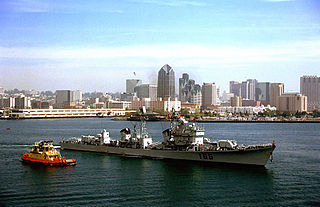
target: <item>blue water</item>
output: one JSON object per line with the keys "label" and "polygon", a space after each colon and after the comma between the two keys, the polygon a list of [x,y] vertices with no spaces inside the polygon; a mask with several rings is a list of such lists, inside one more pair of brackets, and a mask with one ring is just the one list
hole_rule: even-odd
{"label": "blue water", "polygon": [[[113,121],[109,119],[52,119],[50,120],[0,120],[0,206],[64,206],[68,205],[105,206],[320,206],[320,124],[307,123],[203,123],[206,130],[206,136],[218,139],[236,139],[239,144],[258,144],[270,142],[275,139],[277,147],[274,153],[274,161],[267,164],[265,168],[214,166],[182,161],[170,161],[130,158],[119,156],[65,150],[61,152],[64,157],[76,159],[78,164],[73,167],[64,168],[38,167],[22,164],[20,160],[22,155],[30,149],[33,142],[43,139],[51,139],[56,144],[64,138],[92,134],[98,134],[102,128],[108,129],[112,137],[119,137],[119,131],[125,127],[132,127],[134,123],[122,121]],[[161,141],[160,132],[169,125],[165,122],[150,122],[148,128],[155,141]]]}

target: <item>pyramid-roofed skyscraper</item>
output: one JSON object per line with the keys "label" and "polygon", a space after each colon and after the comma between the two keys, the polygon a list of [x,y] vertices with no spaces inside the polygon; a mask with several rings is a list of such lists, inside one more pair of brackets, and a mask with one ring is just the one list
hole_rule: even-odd
{"label": "pyramid-roofed skyscraper", "polygon": [[167,98],[175,98],[175,74],[172,68],[167,64],[166,64],[159,70],[158,75],[158,82],[157,97],[160,98],[164,99]]}

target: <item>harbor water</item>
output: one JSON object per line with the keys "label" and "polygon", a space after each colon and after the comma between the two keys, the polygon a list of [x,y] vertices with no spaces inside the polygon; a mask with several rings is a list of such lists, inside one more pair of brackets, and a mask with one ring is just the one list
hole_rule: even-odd
{"label": "harbor water", "polygon": [[[77,165],[73,167],[62,168],[54,167],[39,167],[23,164],[20,158],[25,152],[29,152],[34,142],[41,140],[53,140],[56,146],[61,140],[84,135],[94,135],[98,133],[104,128],[108,130],[113,139],[120,137],[119,131],[126,127],[133,128],[134,122],[120,121],[114,121],[110,119],[60,119],[38,120],[0,120],[0,206],[68,206],[72,205],[99,206],[320,206],[320,124],[314,123],[205,123],[201,124],[206,130],[205,136],[213,139],[235,139],[240,144],[256,144],[271,143],[274,139],[277,146],[273,154],[273,162],[268,162],[265,168],[259,168],[243,166],[230,166],[212,165],[183,161],[153,160],[85,152],[62,150],[62,155],[68,158],[73,158],[77,160]],[[169,122],[148,122],[147,127],[154,141],[162,141],[161,132],[168,127]]]}

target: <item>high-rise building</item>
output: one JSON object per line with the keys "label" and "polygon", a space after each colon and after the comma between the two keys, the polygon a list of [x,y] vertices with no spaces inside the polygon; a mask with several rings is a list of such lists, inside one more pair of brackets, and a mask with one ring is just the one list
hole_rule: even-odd
{"label": "high-rise building", "polygon": [[199,84],[195,84],[195,81],[191,79],[189,79],[189,75],[187,73],[183,73],[185,74],[182,74],[182,78],[179,78],[179,100],[183,103],[188,103],[186,102],[193,104],[201,104],[201,96],[202,98],[201,91],[201,87]]}
{"label": "high-rise building", "polygon": [[270,82],[259,82],[257,83],[256,92],[256,100],[261,101],[262,104],[266,105],[270,103]]}
{"label": "high-rise building", "polygon": [[230,85],[229,92],[234,94],[234,96],[241,96],[241,83],[240,83],[236,81],[230,81]]}
{"label": "high-rise building", "polygon": [[302,95],[303,94],[295,93],[286,93],[279,96],[277,98],[277,104],[276,108],[281,112],[292,112],[294,113],[298,111],[299,112],[303,112],[307,111],[307,97]]}
{"label": "high-rise building", "polygon": [[26,97],[22,95],[23,96],[16,97],[15,100],[15,108],[18,109],[26,109],[31,108],[31,101],[30,97]]}
{"label": "high-rise building", "polygon": [[1,86],[0,88],[0,95],[3,94],[4,94],[4,90]]}
{"label": "high-rise building", "polygon": [[82,91],[80,90],[74,90],[76,91],[71,91],[71,95],[70,96],[71,102],[77,102],[82,101]]}
{"label": "high-rise building", "polygon": [[205,109],[212,106],[217,105],[217,88],[215,84],[216,83],[203,83],[202,88],[202,108]]}
{"label": "high-rise building", "polygon": [[172,68],[167,64],[166,64],[159,70],[158,75],[158,82],[157,97],[160,98],[164,99],[167,98],[175,98],[175,74]]}
{"label": "high-rise building", "polygon": [[195,84],[194,87],[193,91],[191,95],[191,97],[189,103],[194,104],[200,104],[201,106],[202,102],[202,90],[200,85],[199,84]]}
{"label": "high-rise building", "polygon": [[320,77],[314,76],[302,76],[304,77],[300,77],[300,93],[308,97],[308,110],[311,111],[315,109],[320,109]]}
{"label": "high-rise building", "polygon": [[250,87],[250,83],[247,81],[243,81],[241,84],[241,91],[240,96],[244,99],[249,99]]}
{"label": "high-rise building", "polygon": [[137,86],[142,84],[142,81],[139,79],[127,79],[126,82],[126,93],[134,93],[134,88]]}
{"label": "high-rise building", "polygon": [[271,83],[270,88],[270,104],[271,106],[275,106],[277,105],[276,101],[277,103],[277,97],[280,96],[284,93],[284,84],[282,83]]}
{"label": "high-rise building", "polygon": [[186,88],[186,86],[189,82],[189,75],[187,73],[183,73],[182,76],[182,78],[179,78],[179,99],[182,103],[187,102],[187,96],[186,92],[189,90]]}
{"label": "high-rise building", "polygon": [[150,98],[151,101],[155,101],[157,98],[157,86],[153,84],[142,84],[138,86],[137,85],[134,89],[134,92],[136,92],[138,98],[142,99],[143,98]]}
{"label": "high-rise building", "polygon": [[257,80],[255,79],[247,79],[247,80],[240,83],[236,81],[230,81],[230,93],[233,93],[235,97],[236,96],[239,96],[243,98],[243,99],[254,100],[255,100],[255,93],[257,85]]}
{"label": "high-rise building", "polygon": [[247,82],[248,80],[250,86],[248,87],[250,88],[249,91],[249,98],[247,99],[252,100],[256,100],[256,94],[255,96],[256,90],[256,89],[258,81],[255,79],[247,79]]}
{"label": "high-rise building", "polygon": [[55,104],[55,108],[68,108],[70,107],[71,97],[71,91],[69,90],[56,90]]}
{"label": "high-rise building", "polygon": [[5,107],[14,108],[15,106],[15,98],[11,97],[2,97],[4,98],[0,98],[0,108],[7,108]]}

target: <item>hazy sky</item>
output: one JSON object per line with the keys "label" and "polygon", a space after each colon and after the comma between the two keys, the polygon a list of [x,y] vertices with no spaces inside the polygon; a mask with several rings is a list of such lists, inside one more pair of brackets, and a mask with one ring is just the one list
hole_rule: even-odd
{"label": "hazy sky", "polygon": [[228,90],[229,80],[241,81],[250,78],[255,78],[259,81],[284,82],[286,90],[299,90],[299,77],[303,75],[320,75],[320,0],[210,0],[206,1],[194,0],[111,0],[107,1],[87,0],[0,0],[0,87],[7,89],[17,88],[22,89],[50,90],[63,89],[81,89],[85,91],[108,91],[112,92],[125,90],[125,78],[140,78],[145,83],[155,83],[157,79],[157,72],[166,62],[175,70],[176,82],[183,72],[188,72],[196,82],[216,82],[224,90]]}

